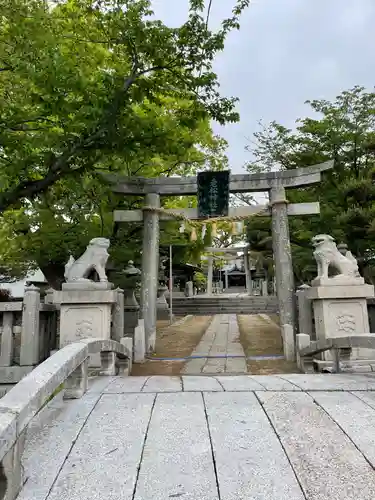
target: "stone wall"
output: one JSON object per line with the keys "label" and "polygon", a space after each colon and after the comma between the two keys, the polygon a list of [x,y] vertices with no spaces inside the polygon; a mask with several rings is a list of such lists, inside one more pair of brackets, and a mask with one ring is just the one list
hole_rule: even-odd
{"label": "stone wall", "polygon": [[[124,299],[124,291],[118,288],[112,291],[112,285],[89,282],[68,284],[68,295],[64,291],[48,290],[42,300],[39,288],[32,286],[26,289],[23,301],[0,302],[0,398],[6,388],[5,384],[10,385],[18,382],[63,345],[88,337],[113,339],[125,345],[134,344],[134,362],[143,362],[145,354],[145,337],[143,320],[139,320],[139,306],[133,295],[133,289]],[[67,323],[64,306],[69,305],[68,299],[72,301],[75,311],[75,322]],[[108,306],[105,322],[93,320],[92,308],[95,312]],[[89,359],[93,367],[95,359]],[[84,323],[85,331],[80,325]]]}

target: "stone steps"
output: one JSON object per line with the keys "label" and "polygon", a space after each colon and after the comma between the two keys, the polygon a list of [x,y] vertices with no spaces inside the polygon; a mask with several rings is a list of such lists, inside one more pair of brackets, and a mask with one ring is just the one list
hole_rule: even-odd
{"label": "stone steps", "polygon": [[173,313],[177,315],[183,315],[187,314],[200,315],[231,314],[259,314],[263,313],[274,314],[278,312],[278,305],[276,296],[267,298],[263,297],[235,298],[203,297],[197,298],[177,298],[173,300]]}

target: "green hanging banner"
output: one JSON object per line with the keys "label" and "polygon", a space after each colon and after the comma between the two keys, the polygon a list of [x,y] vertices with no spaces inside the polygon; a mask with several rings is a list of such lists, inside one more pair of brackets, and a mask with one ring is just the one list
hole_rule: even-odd
{"label": "green hanging banner", "polygon": [[209,171],[199,173],[197,177],[198,210],[198,218],[205,218],[222,217],[228,215],[229,199],[229,191],[230,171]]}

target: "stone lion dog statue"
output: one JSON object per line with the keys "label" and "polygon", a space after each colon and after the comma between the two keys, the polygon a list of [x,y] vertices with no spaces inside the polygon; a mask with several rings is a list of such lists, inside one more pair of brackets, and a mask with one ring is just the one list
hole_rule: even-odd
{"label": "stone lion dog statue", "polygon": [[110,245],[110,241],[105,238],[93,238],[90,242],[82,256],[75,260],[71,255],[68,262],[65,267],[65,272],[64,276],[67,283],[78,281],[92,281],[88,279],[93,270],[98,274],[100,282],[106,282],[108,281],[105,270],[106,264],[109,256],[108,249]]}
{"label": "stone lion dog statue", "polygon": [[346,277],[360,278],[357,261],[349,250],[344,255],[338,250],[334,239],[332,236],[325,234],[321,234],[312,238],[312,244],[315,250],[314,250],[313,254],[317,263],[318,271],[318,279],[325,278],[329,278],[328,273],[330,266],[340,273],[332,278]]}

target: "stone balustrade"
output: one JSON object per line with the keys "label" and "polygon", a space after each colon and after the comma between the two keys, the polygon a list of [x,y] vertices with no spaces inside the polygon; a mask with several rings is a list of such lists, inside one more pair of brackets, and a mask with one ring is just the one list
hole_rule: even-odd
{"label": "stone balustrade", "polygon": [[27,375],[0,400],[0,497],[9,500],[15,500],[23,484],[21,460],[27,428],[33,418],[63,384],[64,399],[74,399],[79,398],[88,390],[88,359],[90,355],[100,353],[102,365],[100,375],[115,375],[120,368],[126,375],[131,371],[132,353],[132,347],[129,343],[125,345],[109,339],[85,339],[66,346],[54,354]]}
{"label": "stone balustrade", "polygon": [[0,350],[0,384],[11,384],[16,383],[36,366],[50,356],[50,352],[57,348],[58,324],[58,308],[53,304],[41,302],[39,289],[33,286],[26,289],[23,301],[11,302],[0,302],[0,314],[2,318],[0,330],[1,337]]}
{"label": "stone balustrade", "polygon": [[[342,367],[347,367],[345,366],[341,366],[341,362],[340,358],[341,354],[341,350],[362,349],[375,349],[375,335],[370,335],[365,332],[365,333],[352,336],[345,336],[329,338],[322,340],[312,341],[309,334],[297,334],[296,338],[297,348],[297,364],[300,370],[304,373],[306,373],[306,363],[312,363],[314,357],[319,354],[329,351],[332,353],[333,363],[333,370],[335,373],[339,373]],[[348,367],[352,369],[351,365],[346,362],[345,363]],[[373,363],[370,359],[369,364]]]}

